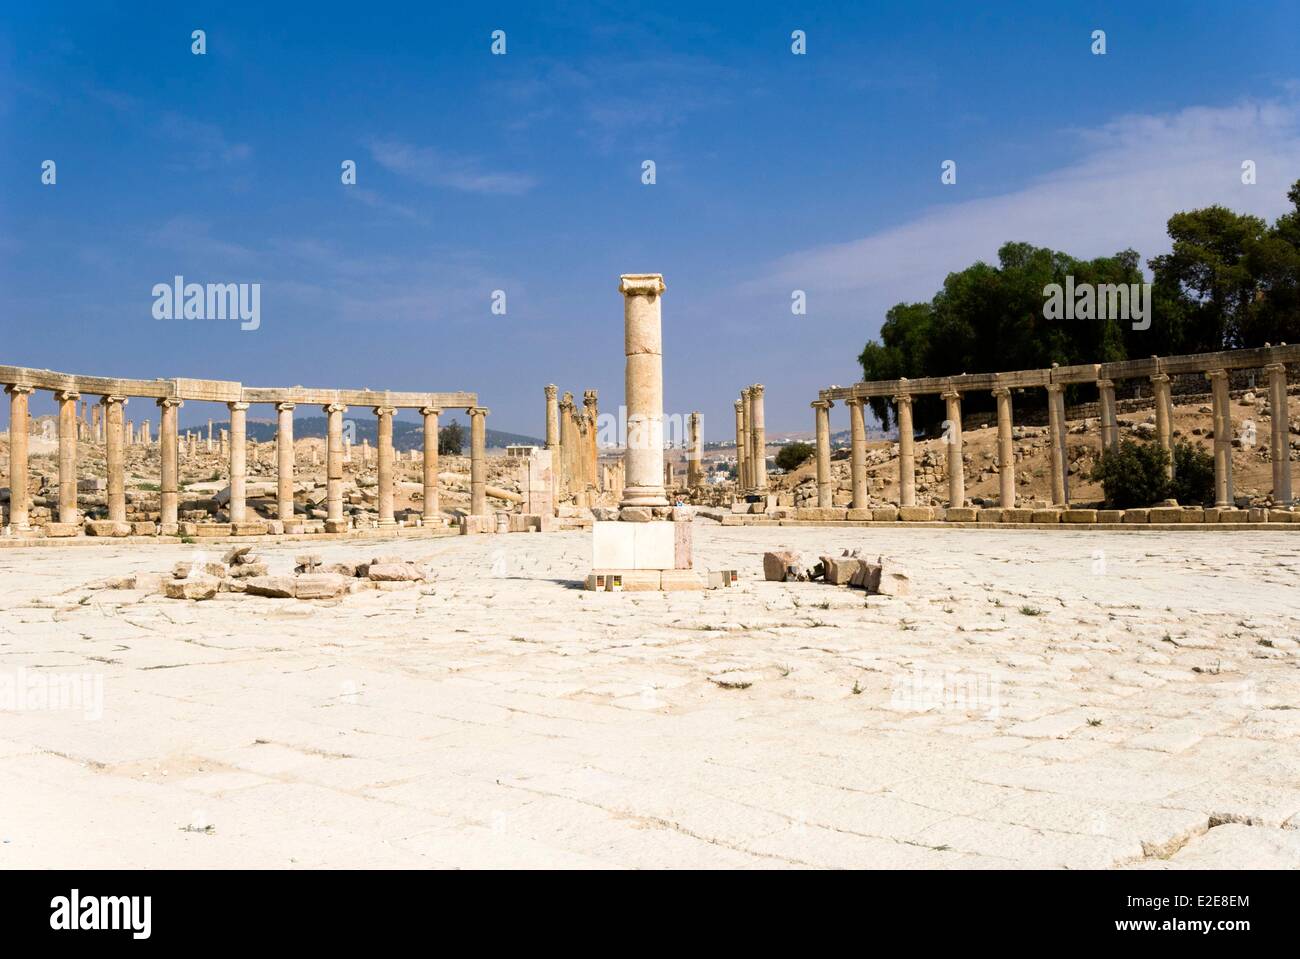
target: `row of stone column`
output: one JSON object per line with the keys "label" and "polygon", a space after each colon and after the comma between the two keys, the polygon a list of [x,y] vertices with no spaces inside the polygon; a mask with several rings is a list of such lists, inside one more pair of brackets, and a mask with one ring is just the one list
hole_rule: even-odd
{"label": "row of stone column", "polygon": [[[1267,364],[1271,412],[1271,449],[1274,502],[1290,506],[1292,502],[1286,368],[1283,363]],[[1228,508],[1234,504],[1229,374],[1224,368],[1204,373],[1211,385],[1214,430],[1215,506]],[[1052,503],[1062,507],[1069,505],[1069,465],[1063,383],[1047,384]],[[1015,490],[1012,399],[1009,386],[997,386],[991,391],[997,405],[999,491],[1001,507],[1015,507]],[[965,506],[960,392],[951,388],[941,393],[946,405],[945,431],[950,506]],[[894,396],[899,433],[899,506],[915,506],[915,468],[912,393],[902,392]],[[852,507],[867,507],[866,449],[863,398],[852,397],[845,400],[851,415],[851,463]],[[811,404],[815,412],[818,506],[832,507],[834,487],[830,467],[830,400],[820,399]],[[1170,455],[1169,476],[1173,476],[1173,412],[1170,376],[1160,371],[1149,377],[1153,390],[1157,441]],[[1113,450],[1120,444],[1114,380],[1096,380],[1099,398],[1102,450]],[[737,403],[739,444],[741,410]]]}
{"label": "row of stone column", "polygon": [[762,492],[767,490],[767,477],[764,399],[764,385],[756,384],[741,390],[741,399],[735,403],[738,486],[742,492]]}
{"label": "row of stone column", "polygon": [[597,468],[598,456],[597,432],[598,416],[598,396],[596,390],[585,390],[582,409],[576,406],[572,392],[567,391],[557,401],[558,389],[553,383],[545,387],[546,403],[546,448],[552,451],[557,467],[556,484],[560,492],[582,497],[587,496],[602,488],[602,479]]}
{"label": "row of stone column", "polygon": [[[16,531],[30,529],[30,495],[28,485],[29,398],[35,388],[13,383],[4,389],[10,398],[10,526]],[[61,391],[54,393],[59,405],[59,484],[58,523],[79,523],[76,468],[78,435],[77,392]],[[178,525],[178,448],[177,411],[184,401],[173,398],[157,399],[160,410],[160,524],[163,534],[175,533]],[[127,397],[110,395],[101,398],[105,440],[108,518],[119,522],[126,520],[123,412]],[[323,408],[327,416],[327,532],[345,531],[342,490],[344,452],[342,415],[348,407],[331,403]],[[246,402],[227,403],[230,414],[229,472],[229,517],[232,524],[247,523],[246,488]],[[293,402],[277,403],[277,514],[280,520],[293,519],[294,448],[293,443]],[[377,407],[374,411],[378,419],[378,511],[380,526],[394,526],[392,407]],[[438,408],[421,408],[424,419],[423,519],[426,524],[440,522],[438,484]],[[486,515],[486,408],[469,408],[471,443],[471,514]]]}

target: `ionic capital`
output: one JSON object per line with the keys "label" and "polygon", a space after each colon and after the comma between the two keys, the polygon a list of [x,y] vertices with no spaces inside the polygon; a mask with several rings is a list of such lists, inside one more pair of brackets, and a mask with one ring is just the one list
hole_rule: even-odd
{"label": "ionic capital", "polygon": [[80,398],[80,392],[73,390],[58,390],[54,392],[55,398],[61,402],[74,401]]}
{"label": "ionic capital", "polygon": [[128,397],[120,395],[110,394],[101,396],[100,404],[105,406],[117,404],[125,405],[128,401]]}
{"label": "ionic capital", "polygon": [[961,397],[961,393],[952,387],[949,387],[940,393],[941,397],[945,400],[956,400],[960,401]]}
{"label": "ionic capital", "polygon": [[1206,371],[1205,374],[1206,378],[1212,381],[1217,381],[1223,379],[1227,379],[1228,375],[1227,371],[1224,369],[1218,369],[1216,370]]}
{"label": "ionic capital", "polygon": [[657,296],[665,292],[666,288],[662,274],[626,274],[620,276],[619,292],[626,296]]}
{"label": "ionic capital", "polygon": [[1008,397],[1012,394],[1010,388],[1006,386],[996,386],[989,391],[995,397]]}
{"label": "ionic capital", "polygon": [[1096,384],[1099,390],[1113,390],[1115,385],[1114,381],[1111,379],[1097,379]]}
{"label": "ionic capital", "polygon": [[442,412],[441,408],[431,407],[423,407],[419,409],[421,415],[426,417],[431,416],[437,416]]}
{"label": "ionic capital", "polygon": [[396,408],[385,406],[378,406],[373,408],[373,411],[377,417],[391,417],[396,412]]}
{"label": "ionic capital", "polygon": [[863,397],[851,396],[843,400],[844,404],[849,407],[859,407],[863,405],[865,401]]}
{"label": "ionic capital", "polygon": [[183,407],[184,403],[183,399],[176,397],[164,397],[156,399],[156,405],[164,410]]}
{"label": "ionic capital", "polygon": [[901,393],[893,395],[892,399],[899,407],[906,406],[911,407],[913,400],[913,396],[909,393]]}
{"label": "ionic capital", "polygon": [[229,402],[226,404],[231,412],[242,411],[249,410],[250,404],[246,402],[234,401],[236,402]]}
{"label": "ionic capital", "polygon": [[35,391],[35,387],[24,384],[9,384],[5,386],[5,392],[11,395],[30,395]]}
{"label": "ionic capital", "polygon": [[1273,374],[1280,374],[1285,375],[1287,369],[1284,363],[1279,362],[1267,364],[1263,367],[1264,371]]}
{"label": "ionic capital", "polygon": [[834,405],[832,400],[827,399],[820,399],[813,401],[810,405],[811,407],[818,410],[829,410]]}
{"label": "ionic capital", "polygon": [[1167,383],[1171,380],[1167,373],[1158,372],[1150,375],[1149,380],[1153,383]]}
{"label": "ionic capital", "polygon": [[285,412],[294,410],[296,407],[296,403],[292,402],[279,402],[274,405],[277,412]]}
{"label": "ionic capital", "polygon": [[339,403],[331,403],[323,406],[323,410],[326,414],[339,413],[343,413],[347,412],[348,408],[345,404]]}
{"label": "ionic capital", "polygon": [[1054,382],[1046,384],[1045,388],[1049,394],[1054,395],[1061,393],[1063,390],[1064,384]]}
{"label": "ionic capital", "polygon": [[488,415],[491,411],[487,408],[481,407],[470,407],[465,410],[471,417]]}

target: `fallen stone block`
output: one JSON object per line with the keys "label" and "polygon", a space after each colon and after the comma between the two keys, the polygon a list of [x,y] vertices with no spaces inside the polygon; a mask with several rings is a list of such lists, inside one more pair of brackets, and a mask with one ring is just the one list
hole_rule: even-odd
{"label": "fallen stone block", "polygon": [[245,580],[246,590],[249,594],[274,598],[293,598],[295,594],[294,576],[264,576],[262,577],[252,577]]}
{"label": "fallen stone block", "polygon": [[343,595],[350,591],[351,582],[346,578],[336,574],[324,573],[306,574],[294,577],[294,597],[299,600],[330,599]]}
{"label": "fallen stone block", "polygon": [[222,561],[224,564],[229,565],[243,561],[243,557],[251,553],[253,547],[250,545],[238,545],[229,549],[223,554]]}
{"label": "fallen stone block", "polygon": [[209,599],[216,595],[220,588],[220,580],[214,577],[197,576],[184,579],[164,581],[162,585],[163,594],[166,598],[192,600],[197,601]]}
{"label": "fallen stone block", "polygon": [[230,577],[236,579],[245,579],[264,576],[268,575],[268,566],[264,563],[241,563],[230,568],[229,573]]}
{"label": "fallen stone block", "polygon": [[765,581],[785,582],[792,581],[807,581],[810,577],[810,571],[801,553],[790,550],[765,552],[763,561]]}
{"label": "fallen stone block", "polygon": [[227,567],[223,564],[218,562],[198,561],[182,561],[175,564],[172,571],[173,578],[179,580],[207,576],[219,579],[225,577],[228,572]]}
{"label": "fallen stone block", "polygon": [[851,556],[821,556],[820,560],[823,568],[824,581],[829,585],[848,585],[863,563],[860,558]]}
{"label": "fallen stone block", "polygon": [[156,535],[159,531],[158,525],[150,521],[130,521],[131,535],[144,536],[151,536]]}
{"label": "fallen stone block", "polygon": [[[328,572],[352,578],[358,577],[358,568],[357,564],[339,563],[326,564],[321,568],[321,572]],[[369,568],[367,565],[367,574]]]}
{"label": "fallen stone block", "polygon": [[853,588],[863,589],[870,593],[878,593],[882,574],[882,567],[879,562],[873,563],[861,561],[849,580],[848,585]]}
{"label": "fallen stone block", "polygon": [[911,577],[905,568],[882,558],[880,565],[879,581],[875,589],[870,591],[886,596],[901,597],[909,595],[911,591]]}
{"label": "fallen stone block", "polygon": [[425,579],[424,571],[413,563],[403,562],[399,563],[373,563],[368,566],[367,579],[378,582],[408,582],[421,581]]}

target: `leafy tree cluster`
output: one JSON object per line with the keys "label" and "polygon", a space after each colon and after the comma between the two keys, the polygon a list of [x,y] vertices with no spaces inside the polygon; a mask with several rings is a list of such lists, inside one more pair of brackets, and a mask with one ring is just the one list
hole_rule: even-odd
{"label": "leafy tree cluster", "polygon": [[[1045,288],[1073,277],[1073,284],[1143,284],[1139,254],[1131,249],[1090,260],[1020,242],[1008,242],[999,249],[997,266],[981,262],[946,277],[942,289],[928,302],[897,304],[888,311],[878,340],[869,340],[859,357],[865,380],[932,377],[1123,360],[1132,357],[1200,352],[1300,341],[1300,180],[1287,193],[1293,207],[1270,226],[1258,217],[1236,213],[1219,206],[1176,214],[1167,222],[1172,251],[1151,259],[1151,328],[1135,331],[1130,320],[1106,318],[1062,320],[1044,318]],[[936,396],[917,397],[913,415],[918,428],[935,430],[944,418],[942,401]],[[972,393],[964,399],[964,410],[994,409],[993,397]],[[872,412],[888,427],[893,405],[886,400],[871,400]],[[1023,402],[1042,405],[1046,398],[1028,393]]]}

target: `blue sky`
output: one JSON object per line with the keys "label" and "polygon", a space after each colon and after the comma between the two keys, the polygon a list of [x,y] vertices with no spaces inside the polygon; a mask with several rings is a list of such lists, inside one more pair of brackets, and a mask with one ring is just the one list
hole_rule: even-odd
{"label": "blue sky", "polygon": [[[478,391],[496,429],[541,434],[544,384],[599,389],[602,409],[614,410],[623,395],[620,272],[664,272],[666,409],[704,411],[706,439],[732,435],[732,402],[744,384],[766,383],[768,431],[810,429],[816,389],[858,379],[855,357],[894,301],[928,299],[947,273],[1021,239],[1092,257],[1133,245],[1145,258],[1160,251],[1168,214],[1214,201],[1274,217],[1300,170],[1300,6],[1281,4],[1001,4],[993,5],[592,4],[394,5],[313,4],[309,15],[266,3],[9,5],[0,26],[0,286],[4,307],[3,363],[127,377],[194,376],[272,384]],[[242,332],[234,321],[155,321],[151,288],[180,274],[195,282],[260,282],[261,328]],[[1256,160],[1258,184],[1240,184],[1240,160]],[[791,315],[793,289],[807,291],[808,315]],[[1090,54],[1092,30],[1107,31],[1107,55]],[[807,31],[807,55],[790,53],[793,29]],[[207,54],[191,54],[191,30],[206,30]],[[507,55],[491,55],[491,31],[506,31]],[[957,184],[939,182],[944,159],[958,162]],[[342,161],[357,162],[357,185],[340,183]],[[40,184],[45,159],[57,161],[57,185]],[[492,290],[506,291],[507,315],[491,313]],[[642,161],[657,163],[657,183],[641,184]],[[195,423],[213,411],[186,408]]]}

